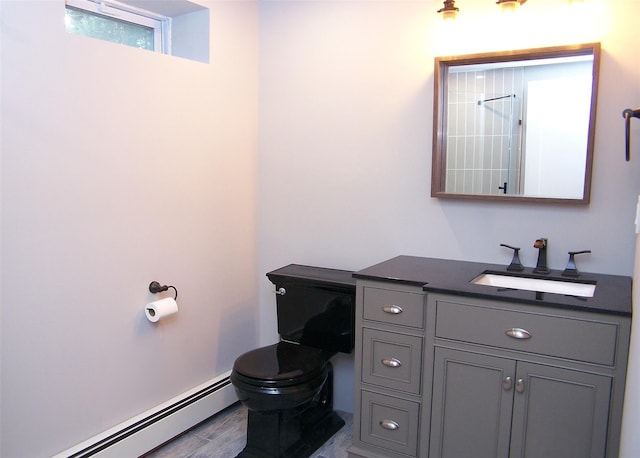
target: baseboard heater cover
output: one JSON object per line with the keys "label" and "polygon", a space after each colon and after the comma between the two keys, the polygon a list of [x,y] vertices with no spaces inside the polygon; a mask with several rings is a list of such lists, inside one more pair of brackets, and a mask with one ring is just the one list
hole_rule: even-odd
{"label": "baseboard heater cover", "polygon": [[95,456],[102,458],[120,458],[124,456],[139,456],[153,449],[229,406],[238,400],[229,378],[231,370],[224,374],[201,385],[151,410],[146,412],[53,457],[54,458],[85,458]]}

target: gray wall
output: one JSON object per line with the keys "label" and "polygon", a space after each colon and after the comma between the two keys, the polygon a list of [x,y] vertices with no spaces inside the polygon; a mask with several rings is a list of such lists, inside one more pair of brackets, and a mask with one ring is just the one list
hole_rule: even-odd
{"label": "gray wall", "polygon": [[[210,65],[67,34],[64,29],[64,0],[52,1],[2,1],[2,124],[1,128],[2,292],[2,457],[49,457],[189,390],[229,370],[236,355],[257,345],[256,235],[257,35],[257,4],[253,2],[208,2],[215,25],[211,27]],[[152,297],[147,288],[152,279],[178,287],[179,314],[155,325],[144,319],[143,308]]]}

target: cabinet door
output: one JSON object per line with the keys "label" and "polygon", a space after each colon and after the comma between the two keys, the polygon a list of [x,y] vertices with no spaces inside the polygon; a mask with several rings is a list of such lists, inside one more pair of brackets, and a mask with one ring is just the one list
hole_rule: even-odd
{"label": "cabinet door", "polygon": [[601,458],[605,455],[611,378],[603,376],[554,367],[518,362],[515,385],[511,447],[511,458],[525,457],[530,458],[589,458]]}
{"label": "cabinet door", "polygon": [[431,433],[430,440],[430,456],[442,458],[507,458],[509,454],[509,440],[513,399],[513,377],[515,373],[516,363],[512,360],[437,347],[435,351]]}

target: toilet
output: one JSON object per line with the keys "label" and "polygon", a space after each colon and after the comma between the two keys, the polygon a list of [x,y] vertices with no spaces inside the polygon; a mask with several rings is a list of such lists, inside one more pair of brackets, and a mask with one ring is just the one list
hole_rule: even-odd
{"label": "toilet", "polygon": [[307,458],[343,426],[344,422],[333,410],[333,370],[330,358],[338,352],[351,353],[354,345],[355,282],[350,271],[292,264],[268,273],[267,277],[275,286],[278,329],[280,341],[276,344],[249,351],[236,359],[230,378],[239,399],[248,409],[247,444],[238,457],[245,458]]}

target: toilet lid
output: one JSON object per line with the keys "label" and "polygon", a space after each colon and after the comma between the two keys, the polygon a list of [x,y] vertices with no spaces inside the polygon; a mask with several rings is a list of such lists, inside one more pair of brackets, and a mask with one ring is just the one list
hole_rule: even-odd
{"label": "toilet lid", "polygon": [[317,348],[285,342],[280,342],[273,345],[256,349],[241,355],[234,363],[234,371],[243,376],[244,381],[249,382],[245,378],[256,379],[256,383],[283,384],[300,383],[324,373],[330,354]]}

